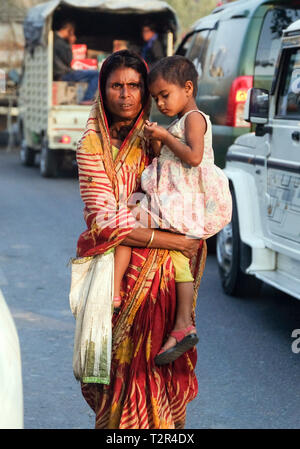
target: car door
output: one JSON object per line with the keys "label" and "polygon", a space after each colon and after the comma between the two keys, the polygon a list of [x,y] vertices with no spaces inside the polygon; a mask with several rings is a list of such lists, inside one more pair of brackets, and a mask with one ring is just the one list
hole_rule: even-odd
{"label": "car door", "polygon": [[[202,110],[211,117],[213,126],[236,126],[229,123],[228,110],[228,105],[232,83],[236,80],[239,75],[239,62],[244,41],[244,37],[249,23],[249,18],[245,17],[239,18],[232,18],[224,20],[219,20],[211,30],[201,30],[202,36],[199,36],[198,41],[201,42],[201,37],[205,38],[201,47],[202,51],[197,58],[190,53],[186,55],[194,62],[199,74],[199,86],[197,98],[197,103]],[[234,106],[230,103],[230,108]]]}
{"label": "car door", "polygon": [[272,131],[270,138],[270,150],[267,160],[267,219],[268,235],[279,242],[294,248],[295,242],[300,243],[300,47],[294,47],[283,51],[281,62],[283,69],[279,81],[276,99],[271,107],[271,116],[270,123]]}

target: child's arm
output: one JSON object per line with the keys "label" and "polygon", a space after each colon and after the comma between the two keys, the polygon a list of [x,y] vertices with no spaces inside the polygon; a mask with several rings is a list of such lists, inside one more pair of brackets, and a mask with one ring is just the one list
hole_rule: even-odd
{"label": "child's arm", "polygon": [[198,112],[192,112],[186,117],[185,124],[185,136],[187,144],[184,144],[167,131],[165,128],[156,125],[149,126],[145,125],[145,135],[152,140],[157,140],[164,144],[179,158],[184,162],[192,166],[198,166],[202,160],[204,148],[204,135],[206,131],[206,122],[203,116]]}

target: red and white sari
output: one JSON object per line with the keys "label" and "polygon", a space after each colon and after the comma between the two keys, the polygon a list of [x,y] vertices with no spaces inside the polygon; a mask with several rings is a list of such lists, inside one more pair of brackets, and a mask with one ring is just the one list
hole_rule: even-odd
{"label": "red and white sari", "polygon": [[[96,428],[107,429],[168,429],[184,427],[187,403],[194,399],[198,390],[195,368],[197,357],[196,348],[191,349],[170,365],[155,366],[154,357],[160,349],[166,336],[173,329],[176,307],[176,297],[173,265],[168,251],[161,249],[133,248],[130,265],[124,277],[122,290],[123,302],[121,311],[113,320],[111,380],[109,385],[82,383],[82,394],[96,414]],[[85,205],[84,214],[87,228],[79,238],[77,248],[77,257],[101,254],[118,245],[128,236],[134,227],[134,218],[126,205],[126,201],[132,194],[140,189],[140,178],[148,160],[143,148],[141,135],[144,123],[148,116],[148,108],[142,111],[133,128],[120,149],[117,158],[113,162],[109,130],[101,97],[92,108],[85,132],[78,146],[77,159],[79,170],[80,193]],[[194,308],[206,257],[206,246],[204,241],[200,246],[197,259],[191,262],[195,281]]]}

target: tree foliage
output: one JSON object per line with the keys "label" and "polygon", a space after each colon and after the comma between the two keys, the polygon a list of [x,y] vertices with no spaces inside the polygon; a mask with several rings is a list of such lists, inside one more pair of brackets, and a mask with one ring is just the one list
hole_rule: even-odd
{"label": "tree foliage", "polygon": [[188,30],[191,25],[198,19],[208,14],[217,6],[218,0],[166,0],[173,8],[176,12],[178,16],[180,24],[180,34],[185,34]]}

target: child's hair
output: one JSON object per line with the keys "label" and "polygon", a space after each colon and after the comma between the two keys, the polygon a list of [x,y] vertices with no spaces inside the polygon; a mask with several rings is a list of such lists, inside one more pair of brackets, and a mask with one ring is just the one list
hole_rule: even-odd
{"label": "child's hair", "polygon": [[181,85],[179,86],[184,87],[187,81],[192,81],[193,85],[193,94],[195,98],[197,94],[197,88],[198,74],[194,65],[190,60],[185,57],[177,55],[172,56],[163,58],[156,63],[151,70],[148,76],[148,85],[150,86],[157,78],[161,77],[167,82],[174,84]]}

